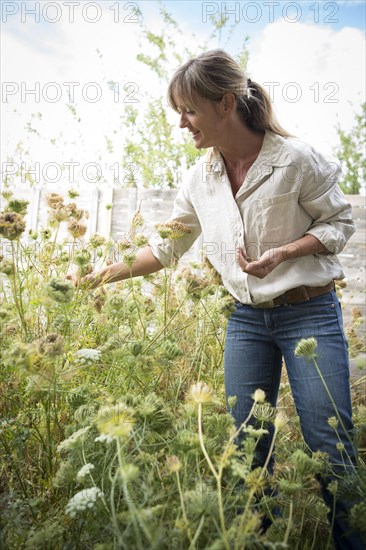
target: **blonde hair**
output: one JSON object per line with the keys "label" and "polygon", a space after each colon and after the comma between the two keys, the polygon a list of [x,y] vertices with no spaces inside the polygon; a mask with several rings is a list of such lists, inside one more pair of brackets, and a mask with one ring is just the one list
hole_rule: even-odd
{"label": "blonde hair", "polygon": [[173,109],[178,112],[177,100],[181,101],[191,110],[196,110],[195,98],[196,96],[213,101],[220,101],[225,93],[233,93],[237,102],[237,110],[244,124],[253,130],[260,131],[268,130],[283,137],[291,136],[278,122],[273,111],[269,95],[261,85],[248,79],[239,65],[229,54],[222,50],[216,49],[204,53],[188,61],[178,68],[172,77],[168,87],[168,102]]}

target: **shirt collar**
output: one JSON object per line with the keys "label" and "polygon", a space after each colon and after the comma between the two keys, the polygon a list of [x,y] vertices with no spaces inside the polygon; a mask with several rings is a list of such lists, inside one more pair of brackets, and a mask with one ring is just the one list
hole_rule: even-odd
{"label": "shirt collar", "polygon": [[[261,150],[254,164],[258,164],[277,167],[288,166],[291,162],[291,156],[287,140],[281,136],[272,132],[266,130]],[[219,150],[216,146],[209,149],[206,158],[206,171],[211,173],[215,172],[222,176],[225,169],[224,162]]]}

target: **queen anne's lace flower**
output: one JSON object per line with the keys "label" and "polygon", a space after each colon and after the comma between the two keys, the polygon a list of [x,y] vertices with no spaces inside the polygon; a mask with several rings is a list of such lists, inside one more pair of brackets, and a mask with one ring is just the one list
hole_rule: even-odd
{"label": "queen anne's lace flower", "polygon": [[265,392],[261,389],[257,388],[252,396],[252,397],[255,403],[264,403],[265,401]]}
{"label": "queen anne's lace flower", "polygon": [[100,360],[101,355],[101,351],[96,349],[88,348],[84,348],[79,350],[75,353],[76,359],[79,364],[85,365],[94,363]]}
{"label": "queen anne's lace flower", "polygon": [[77,480],[81,480],[85,478],[95,467],[92,463],[87,463],[78,471],[77,476]]}
{"label": "queen anne's lace flower", "polygon": [[294,353],[296,357],[305,357],[306,359],[310,359],[314,358],[315,350],[317,347],[317,340],[313,337],[312,337],[305,339],[301,339],[298,343],[295,349]]}
{"label": "queen anne's lace flower", "polygon": [[172,220],[165,223],[157,224],[155,226],[161,238],[168,238],[172,240],[176,240],[182,238],[185,234],[191,233],[191,229],[183,223],[176,220]]}
{"label": "queen anne's lace flower", "polygon": [[171,455],[166,458],[166,466],[169,473],[175,473],[179,471],[182,467],[182,464],[179,458],[175,455]]}
{"label": "queen anne's lace flower", "polygon": [[85,234],[87,230],[87,226],[77,221],[73,220],[67,225],[67,229],[71,236],[75,239],[79,238],[85,235]]}
{"label": "queen anne's lace flower", "polygon": [[49,282],[46,287],[46,291],[49,297],[50,297],[59,303],[68,303],[72,300],[74,292],[74,287],[71,282],[60,279],[53,278]]}
{"label": "queen anne's lace flower", "polygon": [[13,240],[18,238],[25,230],[26,224],[22,216],[16,212],[6,212],[0,214],[0,234],[5,238],[9,240]]}
{"label": "queen anne's lace flower", "polygon": [[199,403],[209,403],[213,401],[213,394],[212,390],[206,383],[202,382],[198,382],[192,385],[189,390],[188,399],[193,402],[198,404]]}
{"label": "queen anne's lace flower", "polygon": [[274,426],[276,431],[279,431],[283,429],[286,425],[288,421],[288,418],[280,411],[279,411],[274,420]]}
{"label": "queen anne's lace flower", "polygon": [[81,440],[85,437],[86,433],[90,430],[90,426],[89,426],[82,428],[73,433],[71,436],[64,440],[58,445],[57,449],[59,452],[65,449],[69,449],[73,447]]}
{"label": "queen anne's lace flower", "polygon": [[89,509],[93,508],[98,498],[104,497],[104,493],[100,489],[96,487],[91,488],[85,489],[77,493],[71,498],[66,506],[65,513],[72,517],[76,517],[77,513]]}
{"label": "queen anne's lace flower", "polygon": [[98,436],[93,440],[96,442],[104,442],[107,444],[108,444],[112,443],[115,438],[115,437],[110,436],[106,434],[102,434]]}

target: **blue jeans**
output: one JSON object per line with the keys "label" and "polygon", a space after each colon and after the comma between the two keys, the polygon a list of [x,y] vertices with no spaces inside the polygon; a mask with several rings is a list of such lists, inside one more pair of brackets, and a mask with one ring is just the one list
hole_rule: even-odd
{"label": "blue jeans", "polygon": [[[231,410],[238,428],[248,416],[253,403],[252,395],[258,387],[266,393],[266,400],[276,406],[281,376],[282,358],[284,359],[304,439],[311,451],[319,450],[328,453],[333,471],[341,476],[346,470],[353,471],[356,463],[356,453],[351,441],[353,430],[349,377],[348,347],[344,332],[341,309],[335,290],[304,302],[267,309],[250,307],[237,302],[235,310],[228,321],[225,354],[225,385],[226,397],[236,396],[236,403]],[[347,432],[339,425],[336,432],[328,423],[328,418],[336,416],[333,405],[313,363],[302,357],[295,357],[294,351],[299,339],[315,337],[318,344],[316,351],[318,365]],[[347,537],[348,525],[342,513],[352,505],[337,499],[333,535],[337,549],[365,549],[364,545],[356,533]],[[269,435],[259,440],[255,465],[263,465],[266,459],[273,434],[272,426]],[[323,497],[331,507],[333,497],[323,485]],[[337,444],[341,441],[345,447],[343,451],[337,450]],[[273,470],[273,456],[268,469]]]}

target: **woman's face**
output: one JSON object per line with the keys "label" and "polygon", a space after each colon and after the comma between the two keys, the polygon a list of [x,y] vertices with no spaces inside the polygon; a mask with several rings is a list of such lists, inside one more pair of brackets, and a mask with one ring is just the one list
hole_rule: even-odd
{"label": "woman's face", "polygon": [[212,101],[198,97],[194,99],[197,106],[194,112],[184,105],[184,101],[177,101],[177,105],[180,116],[180,120],[179,124],[180,128],[187,128],[192,135],[196,149],[206,148],[219,145],[222,138],[222,133],[225,122],[225,120],[221,113],[221,102]]}

